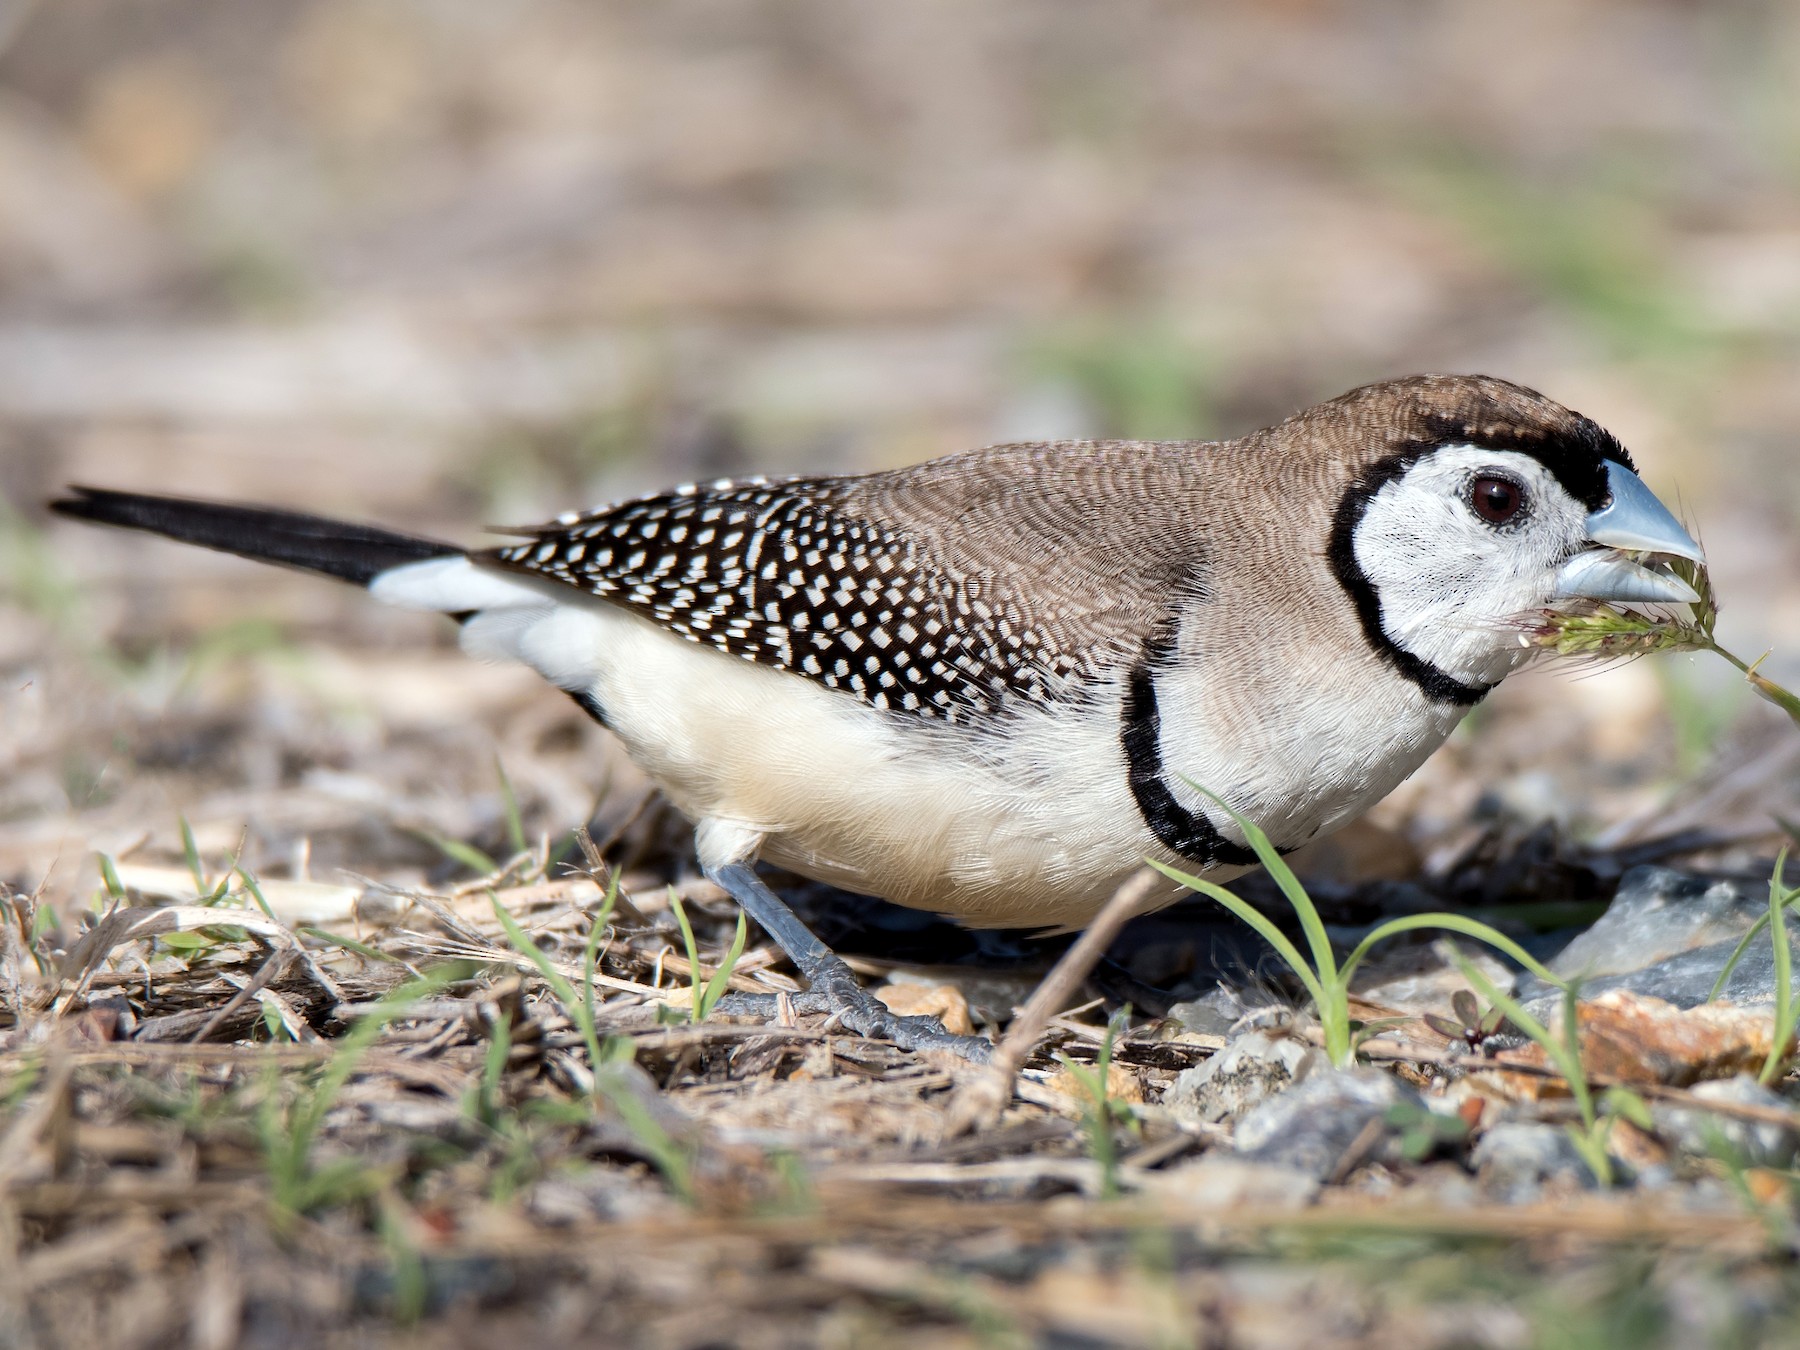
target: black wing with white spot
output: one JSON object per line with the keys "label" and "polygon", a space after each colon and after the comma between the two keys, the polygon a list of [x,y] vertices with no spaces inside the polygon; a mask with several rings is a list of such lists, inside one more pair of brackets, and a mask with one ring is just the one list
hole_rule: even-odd
{"label": "black wing with white spot", "polygon": [[842,509],[842,479],[751,479],[681,487],[603,511],[565,516],[535,532],[531,540],[486,555],[505,566],[553,578],[624,606],[686,638],[853,694],[874,707],[954,721],[969,712],[989,712],[1013,697],[1048,698],[1075,665],[976,579],[952,577],[931,563],[915,539]]}

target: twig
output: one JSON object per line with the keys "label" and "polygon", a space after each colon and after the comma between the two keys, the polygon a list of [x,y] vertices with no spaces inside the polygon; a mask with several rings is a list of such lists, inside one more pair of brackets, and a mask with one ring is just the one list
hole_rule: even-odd
{"label": "twig", "polygon": [[277,947],[262,964],[252,977],[241,986],[236,994],[213,1014],[189,1039],[193,1042],[208,1041],[217,1028],[281,974],[292,960],[297,949],[292,947]]}
{"label": "twig", "polygon": [[1127,921],[1138,914],[1151,894],[1164,883],[1158,875],[1146,868],[1136,873],[1116,891],[1078,940],[1065,952],[1018,1013],[988,1064],[967,1078],[948,1107],[946,1138],[993,1126],[1011,1096],[1018,1071],[1040,1042],[1051,1020],[1079,988]]}

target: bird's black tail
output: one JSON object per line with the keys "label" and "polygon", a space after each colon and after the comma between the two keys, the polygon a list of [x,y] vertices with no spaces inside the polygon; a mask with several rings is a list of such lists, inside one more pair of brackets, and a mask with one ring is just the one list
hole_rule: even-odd
{"label": "bird's black tail", "polygon": [[456,546],[373,527],[283,510],[75,486],[68,497],[49,502],[50,509],[64,516],[146,531],[252,559],[332,576],[364,586],[390,568],[431,558],[460,555],[466,551]]}

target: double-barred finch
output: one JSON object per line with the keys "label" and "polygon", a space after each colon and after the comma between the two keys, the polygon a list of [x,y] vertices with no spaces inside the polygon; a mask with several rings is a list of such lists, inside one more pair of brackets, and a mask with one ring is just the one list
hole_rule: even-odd
{"label": "double-barred finch", "polygon": [[556,520],[503,547],[481,551],[285,512],[80,488],[56,510],[354,580],[388,603],[455,615],[469,652],[528,663],[613,730],[652,779],[695,823],[702,868],[746,905],[852,1028],[979,1056],[984,1046],[884,1012],[753,874],[754,859],[974,924],[1077,928],[1149,857],[1225,878],[1254,861],[1241,835],[1200,784],[1292,849],[1354,817],[1411,773],[1477,701],[1530,654],[1518,642],[1519,619],[1570,599],[1678,602],[1695,597],[1655,556],[1700,559],[1698,547],[1638,478],[1623,447],[1594,423],[1523,387],[1482,377],[1423,376],[1364,387],[1233,442],[1044,442],[991,447],[896,471],[845,477],[720,480]]}

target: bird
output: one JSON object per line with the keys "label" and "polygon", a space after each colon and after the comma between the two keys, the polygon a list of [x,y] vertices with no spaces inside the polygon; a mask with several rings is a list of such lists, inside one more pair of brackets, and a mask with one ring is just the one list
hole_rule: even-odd
{"label": "bird", "polygon": [[[756,873],[757,862],[975,926],[1079,930],[1149,859],[1223,882],[1257,862],[1234,812],[1289,852],[1349,822],[1410,776],[1500,681],[1531,659],[1522,622],[1580,601],[1681,604],[1698,600],[1671,560],[1704,561],[1699,546],[1638,475],[1625,446],[1595,422],[1520,384],[1478,375],[1420,375],[1368,384],[1236,439],[1215,441],[1049,441],[998,445],[868,474],[718,479],[560,517],[481,549],[285,510],[80,486],[49,505],[60,515],[139,530],[349,581],[390,605],[451,615],[470,655],[524,663],[576,699],[694,825],[698,863],[777,943],[808,982],[799,1006],[904,1047],[987,1058],[989,1041],[948,1033],[934,1018],[890,1014]],[[1172,882],[1144,889],[1146,910],[1178,898]]]}

